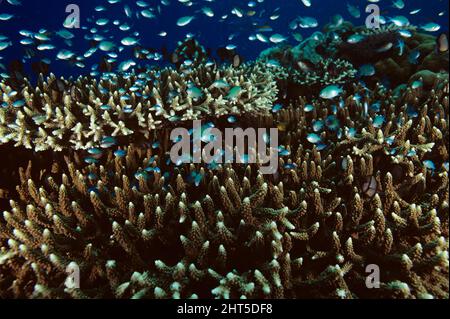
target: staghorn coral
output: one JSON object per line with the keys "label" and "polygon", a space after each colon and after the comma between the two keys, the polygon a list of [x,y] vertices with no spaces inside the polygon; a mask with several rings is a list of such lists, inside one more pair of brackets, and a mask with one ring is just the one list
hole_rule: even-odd
{"label": "staghorn coral", "polygon": [[[0,111],[0,143],[14,142],[16,146],[21,146],[38,151],[50,149],[60,151],[66,148],[85,149],[100,145],[105,136],[121,137],[128,136],[138,139],[149,139],[155,130],[171,123],[209,117],[213,118],[229,114],[264,113],[270,110],[278,92],[275,80],[272,74],[258,64],[249,64],[236,68],[229,67],[201,66],[181,72],[172,69],[152,70],[144,73],[123,75],[108,74],[99,80],[80,77],[75,81],[57,79],[52,75],[46,82],[41,78],[36,88],[28,82],[25,88],[19,93],[4,83],[0,83],[1,92],[0,101],[3,105]],[[22,107],[15,107],[15,102],[22,100],[26,104]],[[216,84],[220,79],[221,85]]]}
{"label": "staghorn coral", "polygon": [[[448,173],[442,163],[448,160],[448,82],[436,83],[431,94],[421,88],[390,91],[380,86],[361,100],[354,97],[363,89],[356,85],[347,91],[343,106],[335,110],[333,102],[313,100],[313,111],[304,111],[307,101],[302,98],[291,107],[261,120],[287,128],[280,138],[288,153],[280,155],[278,173],[273,176],[258,175],[257,166],[228,164],[212,170],[202,165],[185,165],[174,168],[166,167],[164,159],[154,155],[151,149],[129,147],[125,158],[114,158],[111,152],[101,166],[91,165],[78,169],[69,158],[66,174],[47,177],[45,182],[37,183],[30,178],[30,170],[21,172],[20,199],[11,202],[12,209],[4,213],[0,225],[1,250],[0,265],[0,292],[7,297],[37,297],[198,298],[207,297],[230,298],[298,298],[324,297],[347,298],[448,298]],[[64,289],[66,266],[77,264],[81,270],[81,289]],[[379,265],[381,273],[381,289],[366,289],[366,266],[370,264]],[[328,119],[334,115],[334,120],[318,131],[326,147],[321,150],[307,139],[316,121]],[[198,186],[188,182],[192,173],[204,176]],[[425,159],[435,160],[436,169],[430,170],[423,165]],[[374,121],[377,115],[384,116],[384,124]],[[335,120],[342,124],[336,130]]]}
{"label": "staghorn coral", "polygon": [[[5,211],[0,218],[0,297],[73,298],[449,298],[448,266],[449,198],[448,182],[449,106],[448,73],[439,72],[448,56],[432,54],[434,38],[413,31],[403,57],[395,51],[373,57],[378,74],[396,74],[405,83],[392,90],[378,83],[379,77],[373,77],[367,87],[354,83],[354,66],[339,57],[343,52],[335,51],[340,40],[362,29],[346,25],[333,31],[340,36],[316,34],[294,50],[286,47],[267,50],[256,63],[234,68],[196,65],[205,62],[201,47],[195,42],[180,43],[181,61],[191,60],[195,68],[166,69],[120,75],[108,74],[98,81],[83,77],[75,81],[55,78],[40,79],[36,88],[26,81],[22,91],[2,83],[0,124],[1,152],[9,152],[8,162],[16,155],[22,161],[10,164],[23,166],[29,158],[33,164],[4,180],[10,167],[0,170],[0,205]],[[259,175],[257,165],[175,165],[168,160],[166,152],[169,148],[168,132],[174,125],[185,126],[188,119],[212,120],[219,129],[231,126],[223,116],[234,114],[238,124],[253,127],[278,127],[280,132],[279,169],[274,175]],[[397,30],[384,29],[365,33],[370,40],[365,49],[377,48],[398,39]],[[87,150],[102,143],[103,136],[126,137],[117,150],[114,144],[94,158],[96,164],[86,165]],[[316,93],[327,83],[347,84],[338,98],[331,100],[316,99]],[[366,268],[376,264],[380,269],[380,289],[368,289]],[[66,288],[68,267],[81,270],[81,289]],[[412,50],[420,50],[421,56],[419,65],[406,65],[406,54]],[[310,61],[308,57],[318,60],[312,72],[299,73],[298,62]],[[273,103],[281,100],[291,106],[269,113]],[[331,68],[334,73],[331,79],[315,76]],[[66,154],[66,165],[47,165],[53,161],[61,163]],[[125,151],[125,157],[116,155],[115,150]],[[156,140],[162,147],[148,147]],[[27,105],[22,108],[19,102],[23,97]],[[328,51],[323,50],[326,43],[332,43]],[[347,80],[345,70],[351,70]]]}

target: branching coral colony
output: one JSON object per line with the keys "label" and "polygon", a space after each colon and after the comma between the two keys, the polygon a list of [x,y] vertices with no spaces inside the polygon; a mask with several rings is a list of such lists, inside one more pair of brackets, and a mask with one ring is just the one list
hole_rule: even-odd
{"label": "branching coral colony", "polygon": [[[346,85],[341,102],[297,97],[286,107],[276,112],[269,112],[277,98],[276,81],[269,74],[288,79],[285,69],[259,61],[250,67],[213,69],[197,67],[193,76],[169,69],[146,73],[150,78],[113,76],[100,82],[79,78],[71,90],[53,88],[68,86],[69,81],[52,79],[60,84],[47,84],[41,80],[35,90],[28,83],[21,93],[28,99],[24,110],[13,108],[10,88],[2,84],[2,101],[8,104],[1,112],[1,141],[38,150],[63,150],[67,159],[56,168],[36,172],[36,162],[21,170],[17,190],[9,190],[10,206],[0,219],[0,297],[71,298],[449,298],[448,262],[449,202],[448,167],[449,79],[436,78],[430,87],[411,84],[389,89],[377,84],[370,90],[355,81]],[[177,165],[167,162],[166,148],[146,147],[136,142],[106,148],[96,157],[96,163],[83,164],[84,150],[96,145],[106,135],[142,135],[151,142],[166,138],[164,128],[184,119],[207,118],[222,127],[221,116],[232,114],[242,123],[244,114],[250,113],[256,126],[276,126],[280,129],[279,170],[275,175],[260,175],[256,164],[189,164]],[[368,289],[366,285],[366,267],[373,264],[380,267],[380,289]],[[80,267],[80,289],[65,287],[67,266]],[[198,87],[207,88],[196,102],[189,96],[190,80]],[[140,95],[132,88],[137,85],[145,89]],[[131,113],[124,112],[128,105],[134,106]],[[75,130],[63,133],[65,126]],[[131,100],[122,99],[128,93]]]}
{"label": "branching coral colony", "polygon": [[[0,143],[14,142],[16,146],[21,146],[38,151],[50,149],[60,151],[66,148],[85,149],[100,145],[105,136],[121,137],[131,135],[148,139],[153,131],[166,123],[222,116],[227,114],[264,113],[271,109],[278,92],[277,87],[269,68],[263,68],[258,64],[249,64],[236,68],[228,67],[200,66],[189,72],[178,72],[172,69],[166,69],[125,76],[110,74],[104,77],[98,82],[94,79],[80,78],[73,82],[62,79],[57,79],[52,75],[46,82],[41,78],[35,89],[27,81],[19,95],[15,89],[3,83],[1,84],[3,106],[0,110]],[[14,103],[23,99],[27,102],[23,108],[15,108]]]}

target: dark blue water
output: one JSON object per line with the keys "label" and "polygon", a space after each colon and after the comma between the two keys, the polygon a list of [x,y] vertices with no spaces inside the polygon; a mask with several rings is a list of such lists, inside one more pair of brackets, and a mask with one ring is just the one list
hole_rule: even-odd
{"label": "dark blue water", "polygon": [[[262,3],[257,3],[256,8],[249,8],[248,1],[236,0],[217,0],[213,2],[202,0],[192,0],[193,5],[188,7],[176,0],[170,0],[170,6],[162,5],[159,0],[147,0],[151,7],[160,8],[162,12],[154,19],[136,18],[136,13],[144,9],[136,6],[136,1],[123,0],[116,4],[110,4],[105,0],[76,1],[72,0],[22,0],[22,6],[12,6],[5,0],[0,0],[0,13],[12,13],[15,17],[8,21],[0,21],[0,35],[6,35],[13,42],[12,46],[0,52],[0,63],[7,67],[11,60],[22,60],[25,47],[18,42],[24,38],[17,32],[22,29],[37,32],[41,29],[57,31],[63,28],[63,23],[67,15],[65,11],[67,5],[74,3],[80,7],[82,29],[70,29],[75,35],[72,47],[67,46],[59,36],[53,36],[51,42],[57,46],[54,50],[45,52],[34,50],[35,57],[25,63],[26,70],[30,71],[29,63],[45,58],[52,59],[50,71],[58,75],[69,75],[88,74],[92,65],[97,63],[106,53],[98,51],[91,57],[83,61],[85,68],[75,67],[66,61],[57,61],[56,54],[62,48],[70,49],[80,56],[93,45],[83,37],[93,28],[97,28],[99,33],[111,38],[116,43],[120,46],[120,40],[136,31],[140,33],[139,38],[142,47],[155,49],[159,51],[165,46],[169,51],[174,49],[178,41],[184,39],[187,33],[192,33],[198,41],[213,52],[218,48],[231,43],[237,45],[236,51],[247,59],[253,59],[263,50],[275,44],[256,41],[249,41],[248,36],[255,33],[257,26],[270,25],[274,31],[266,34],[279,33],[289,37],[288,43],[296,44],[288,25],[290,21],[299,16],[308,16],[316,18],[320,24],[317,28],[295,30],[305,36],[315,31],[320,31],[333,15],[339,14],[356,25],[363,25],[366,18],[365,7],[369,2],[352,0],[348,2],[360,8],[362,14],[358,20],[352,17],[347,10],[347,1],[323,0],[312,0],[312,6],[308,8],[303,5],[300,0],[266,0]],[[449,2],[445,0],[405,0],[405,8],[401,10],[393,7],[390,0],[380,0],[378,4],[384,17],[404,15],[416,26],[432,21],[441,25],[441,29],[436,34],[448,30],[448,10]],[[189,25],[182,27],[176,25],[177,19],[188,14],[196,17]],[[245,13],[251,10],[257,11],[252,18],[245,15],[240,18],[230,13],[234,7],[238,7]],[[111,23],[117,19],[122,23],[126,22],[132,27],[130,31],[121,31]],[[127,47],[117,58],[118,63],[132,57],[131,48]],[[215,16],[210,19],[200,11],[203,6],[207,6],[214,10]],[[108,18],[111,22],[106,26],[100,27],[95,25],[95,21],[100,18]],[[133,12],[133,17],[129,18],[125,15],[124,4],[129,6]],[[278,7],[280,18],[274,21],[268,19]],[[104,12],[97,12],[93,9],[99,5],[103,5],[108,9]],[[418,14],[410,16],[409,12],[419,8],[423,9]],[[165,38],[157,34],[164,29],[168,34]],[[231,42],[226,39],[233,33],[237,34]],[[219,21],[224,14],[229,14],[225,21]]]}

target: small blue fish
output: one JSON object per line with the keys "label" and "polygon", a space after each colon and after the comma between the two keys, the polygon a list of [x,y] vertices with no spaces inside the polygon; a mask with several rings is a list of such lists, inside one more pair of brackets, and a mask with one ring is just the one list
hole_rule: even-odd
{"label": "small blue fish", "polygon": [[436,167],[433,161],[429,160],[424,160],[423,162],[425,167],[430,170],[433,171],[437,168]]}
{"label": "small blue fish", "polygon": [[271,140],[269,134],[266,133],[268,132],[264,132],[263,135],[263,141],[267,144],[269,144]]}
{"label": "small blue fish", "polygon": [[150,165],[154,163],[155,160],[155,156],[154,156],[150,157],[150,159],[148,160],[148,164]]}
{"label": "small blue fish", "polygon": [[228,95],[226,97],[227,99],[231,99],[233,100],[237,98],[242,90],[243,89],[239,86],[235,86],[229,90]]}
{"label": "small blue fish", "polygon": [[355,128],[353,127],[349,128],[348,127],[346,134],[348,137],[353,138],[355,137],[357,132]]}
{"label": "small blue fish", "polygon": [[371,104],[369,108],[371,108],[369,109],[375,112],[379,112],[381,108],[381,102],[379,101],[374,102],[373,104]]}
{"label": "small blue fish", "polygon": [[347,3],[347,9],[351,16],[358,19],[359,18],[361,17],[361,13],[358,7]]}
{"label": "small blue fish", "polygon": [[359,34],[354,34],[347,38],[347,43],[351,44],[355,44],[360,42],[366,38],[367,37]]}
{"label": "small blue fish", "polygon": [[277,60],[271,59],[266,62],[266,66],[271,67],[277,67],[281,66],[279,62]]}
{"label": "small blue fish", "polygon": [[316,132],[321,132],[319,131],[323,130],[324,126],[324,121],[322,120],[317,120],[315,121],[314,121],[312,126],[315,133]]}
{"label": "small blue fish", "polygon": [[325,123],[329,130],[335,131],[340,127],[340,123],[336,116],[334,115],[330,115],[326,117]]}
{"label": "small blue fish", "polygon": [[229,116],[227,119],[228,122],[231,123],[236,123],[237,120],[235,116]]}
{"label": "small blue fish", "polygon": [[359,104],[362,98],[362,96],[358,93],[357,93],[353,96],[353,100]]}
{"label": "small blue fish", "polygon": [[117,142],[115,138],[113,137],[104,137],[101,142],[100,146],[103,148],[109,148],[115,145],[116,145]]}
{"label": "small blue fish", "polygon": [[399,51],[398,55],[401,56],[403,55],[405,46],[405,42],[401,39],[399,39],[397,43],[397,47],[399,50]]}
{"label": "small blue fish", "polygon": [[14,15],[12,14],[3,13],[1,14],[0,15],[0,21],[7,21],[14,17]]}
{"label": "small blue fish", "polygon": [[13,103],[13,107],[17,108],[21,107],[25,105],[25,100],[18,100]]}
{"label": "small blue fish", "polygon": [[176,122],[180,121],[181,117],[176,115],[172,116],[169,118],[170,123],[171,122]]}
{"label": "small blue fish", "polygon": [[404,38],[408,38],[412,37],[412,32],[408,30],[406,30],[402,29],[404,30],[399,30],[398,33]]}
{"label": "small blue fish", "polygon": [[[181,27],[188,25],[194,18],[194,16],[186,16],[179,18],[177,21],[177,25]],[[147,9],[146,11],[148,11]]]}
{"label": "small blue fish", "polygon": [[173,143],[177,143],[181,141],[182,140],[182,136],[180,135],[176,136],[174,136],[172,140]]}
{"label": "small blue fish", "polygon": [[279,111],[283,108],[283,105],[278,103],[279,104],[275,104],[272,108],[272,112],[275,113]]}
{"label": "small blue fish", "polygon": [[409,26],[410,24],[409,19],[404,16],[396,16],[392,18],[391,17],[390,22],[391,22],[398,27],[402,27],[401,28]]}
{"label": "small blue fish", "polygon": [[286,156],[290,155],[290,151],[288,150],[283,146],[279,146],[278,151],[279,151],[279,155],[282,156]]}
{"label": "small blue fish", "polygon": [[413,157],[417,155],[417,153],[415,149],[412,149],[408,151],[407,156],[409,157]]}
{"label": "small blue fish", "polygon": [[374,118],[373,123],[373,125],[374,127],[379,128],[382,126],[385,121],[385,117],[382,115],[378,115]]}
{"label": "small blue fish", "polygon": [[207,168],[211,170],[217,170],[219,168],[219,164],[215,161],[213,161],[207,165]]}
{"label": "small blue fish", "polygon": [[92,155],[99,155],[103,153],[103,151],[101,149],[97,148],[90,148],[89,150],[88,148],[88,153]]}
{"label": "small blue fish", "polygon": [[187,154],[184,154],[180,157],[179,157],[175,163],[176,166],[179,166],[185,163],[190,163],[192,162],[192,158],[191,156]]}
{"label": "small blue fish", "polygon": [[195,172],[192,172],[189,178],[189,181],[193,183],[194,185],[198,187],[200,184],[203,178],[203,174]]}
{"label": "small blue fish", "polygon": [[436,32],[440,30],[441,26],[438,24],[433,22],[429,22],[429,23],[420,26],[421,29],[427,32]]}
{"label": "small blue fish", "polygon": [[369,77],[375,75],[376,71],[374,66],[371,64],[367,64],[363,65],[359,68],[358,73],[361,76]]}
{"label": "small blue fish", "polygon": [[194,86],[192,86],[186,89],[187,92],[189,97],[191,97],[193,99],[199,99],[204,95],[201,89],[198,88]]}
{"label": "small blue fish", "polygon": [[94,164],[98,163],[98,160],[94,158],[90,157],[87,157],[83,160],[88,164]]}
{"label": "small blue fish", "polygon": [[134,110],[132,106],[130,105],[128,105],[123,108],[123,113],[129,114],[133,112]]}
{"label": "small blue fish", "polygon": [[304,107],[304,111],[306,112],[310,112],[314,110],[314,106],[311,104],[306,104]]}
{"label": "small blue fish", "polygon": [[403,9],[405,6],[405,4],[403,0],[394,0],[392,1],[393,7],[394,7],[398,9]]}
{"label": "small blue fish", "polygon": [[395,140],[395,136],[390,136],[385,139],[385,140],[388,145],[392,145],[393,144]]}
{"label": "small blue fish", "polygon": [[243,154],[241,155],[240,156],[240,161],[241,163],[245,163],[245,164],[249,163],[249,155],[247,154]]}
{"label": "small blue fish", "polygon": [[343,136],[343,132],[342,128],[340,128],[337,130],[337,134],[336,134],[338,139],[341,140]]}
{"label": "small blue fish", "polygon": [[225,80],[221,79],[217,80],[212,84],[212,87],[219,88],[219,89],[228,88],[229,86],[229,85]]}
{"label": "small blue fish", "polygon": [[288,163],[284,165],[284,168],[287,169],[293,169],[297,168],[297,165],[294,163]]}
{"label": "small blue fish", "polygon": [[320,97],[323,99],[332,99],[338,96],[343,93],[343,92],[342,88],[336,85],[330,85],[326,87],[320,92]]}
{"label": "small blue fish", "polygon": [[411,83],[411,88],[413,89],[417,89],[423,87],[423,82],[418,80],[415,81]]}
{"label": "small blue fish", "polygon": [[412,105],[408,105],[406,111],[408,116],[413,118],[418,117],[418,113],[416,109]]}
{"label": "small blue fish", "polygon": [[22,4],[21,1],[17,0],[7,0],[8,3],[15,6],[18,6]]}
{"label": "small blue fish", "polygon": [[310,143],[315,144],[319,143],[321,141],[321,137],[318,134],[314,133],[310,133],[307,135],[307,139]]}
{"label": "small blue fish", "polygon": [[418,64],[418,59],[420,56],[420,51],[416,50],[414,50],[409,53],[408,58],[409,63],[416,65]]}
{"label": "small blue fish", "polygon": [[148,180],[149,177],[147,172],[145,170],[141,170],[137,172],[134,175],[137,180],[141,179],[139,178],[144,178],[144,180]]}
{"label": "small blue fish", "polygon": [[126,155],[126,151],[124,150],[116,150],[115,152],[114,150],[114,155],[117,157],[124,157]]}
{"label": "small blue fish", "polygon": [[389,42],[385,44],[380,47],[375,51],[378,53],[383,53],[388,51],[393,47],[393,43],[391,42]]}

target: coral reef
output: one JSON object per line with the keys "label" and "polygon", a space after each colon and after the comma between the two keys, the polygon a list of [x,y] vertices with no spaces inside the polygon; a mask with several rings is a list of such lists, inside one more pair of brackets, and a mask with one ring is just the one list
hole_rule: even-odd
{"label": "coral reef", "polygon": [[[360,98],[356,98],[364,88],[356,84],[347,90],[343,104],[337,107],[332,101],[299,99],[289,107],[271,115],[262,116],[260,121],[282,127],[279,169],[275,175],[259,175],[257,165],[226,164],[211,168],[201,164],[167,165],[163,155],[154,153],[152,149],[129,145],[125,157],[114,156],[111,149],[100,164],[80,167],[70,157],[60,174],[45,173],[40,182],[31,177],[33,166],[20,170],[21,182],[17,189],[19,196],[0,220],[0,297],[147,298],[334,298],[449,298],[448,266],[448,141],[449,83],[445,81],[435,83],[431,92],[409,86],[393,91],[381,86]],[[366,266],[374,264],[380,267],[380,289],[366,288]],[[81,272],[81,289],[65,288],[66,269],[78,266]],[[200,182],[192,182],[192,176],[201,176]]]}
{"label": "coral reef", "polygon": [[[218,53],[223,61],[232,62],[232,66],[218,66],[209,60],[211,56],[195,39],[186,39],[168,58],[176,67],[140,69],[127,73],[104,73],[99,79],[80,77],[73,79],[40,76],[35,86],[25,78],[4,79],[0,84],[0,150],[6,163],[0,171],[0,298],[412,298],[449,298],[449,96],[448,53],[435,51],[435,37],[418,32],[414,27],[383,26],[378,30],[355,26],[338,16],[320,32],[316,32],[294,47],[285,44],[264,51],[255,62],[243,63],[238,53],[225,47]],[[168,151],[175,141],[168,137],[174,127],[190,128],[192,119],[221,130],[229,127],[278,128],[279,149],[266,147],[267,152],[278,152],[278,171],[270,175],[259,174],[260,164],[216,163],[172,163]],[[379,268],[380,280],[378,290],[367,287],[368,270]],[[68,275],[74,268],[80,271],[80,289],[68,285]],[[319,94],[331,86],[331,94]]]}
{"label": "coral reef", "polygon": [[16,146],[21,146],[38,151],[50,149],[60,151],[65,148],[86,149],[100,145],[105,137],[117,137],[132,136],[136,138],[149,139],[155,130],[170,123],[212,117],[218,117],[230,114],[261,113],[269,112],[276,98],[278,91],[273,75],[258,64],[249,64],[236,68],[228,67],[200,66],[181,73],[173,69],[153,70],[144,73],[124,75],[107,74],[99,81],[92,79],[81,77],[74,81],[59,79],[52,75],[45,81],[41,78],[36,88],[28,82],[20,93],[4,83],[0,83],[2,93],[0,102],[3,106],[0,110],[0,143],[14,142]]}

